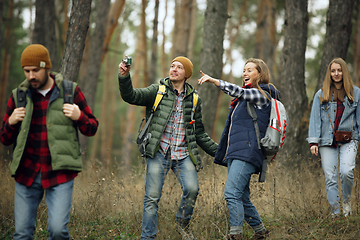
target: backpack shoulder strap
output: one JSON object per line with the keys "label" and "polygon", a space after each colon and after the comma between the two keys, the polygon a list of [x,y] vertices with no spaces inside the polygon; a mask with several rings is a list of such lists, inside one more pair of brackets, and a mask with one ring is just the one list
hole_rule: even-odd
{"label": "backpack shoulder strap", "polygon": [[73,85],[74,85],[72,81],[67,80],[63,80],[63,95],[64,103],[74,104],[73,103]]}
{"label": "backpack shoulder strap", "polygon": [[247,103],[247,108],[248,114],[252,117],[254,124],[257,140],[259,150],[260,148],[261,150],[260,139],[260,132],[259,127],[257,121],[257,115],[255,111],[254,107],[248,100]]}
{"label": "backpack shoulder strap", "polygon": [[143,128],[141,129],[142,126],[144,121],[146,120],[146,117],[143,118],[140,124],[138,132],[139,134],[136,140],[137,145],[138,144],[140,144],[143,142],[144,138],[147,134],[147,130],[153,117],[153,115],[156,109],[163,97],[163,96],[166,92],[166,86],[161,84],[159,87],[156,98],[155,99],[154,104],[149,117],[146,122]]}
{"label": "backpack shoulder strap", "polygon": [[163,96],[166,92],[165,89],[166,91],[166,86],[161,84],[160,86],[159,84],[159,87],[156,98],[154,102],[154,104],[152,109],[153,113],[156,109],[161,100],[162,100]]}
{"label": "backpack shoulder strap", "polygon": [[193,105],[191,113],[191,120],[190,124],[193,124],[195,120],[194,117],[195,111],[197,106],[198,100],[198,94],[195,92],[193,92]]}
{"label": "backpack shoulder strap", "polygon": [[198,94],[195,92],[193,92],[193,105],[194,111],[193,109],[194,113],[197,105],[198,99]]}
{"label": "backpack shoulder strap", "polygon": [[16,107],[18,108],[21,107],[25,107],[27,103],[26,100],[26,92],[25,92],[19,88],[17,88],[13,90],[13,93]]}

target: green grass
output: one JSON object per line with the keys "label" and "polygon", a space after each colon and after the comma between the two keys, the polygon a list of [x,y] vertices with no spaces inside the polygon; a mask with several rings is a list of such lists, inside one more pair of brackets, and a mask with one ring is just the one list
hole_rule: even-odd
{"label": "green grass", "polygon": [[[347,218],[342,217],[335,219],[331,218],[326,197],[324,176],[317,163],[312,163],[310,160],[288,168],[286,161],[281,164],[277,162],[269,166],[266,183],[257,183],[258,176],[254,175],[251,181],[251,199],[258,210],[265,225],[270,231],[270,239],[359,239],[360,233],[359,196],[359,174],[356,169],[352,200],[353,214]],[[143,201],[143,172],[124,175],[119,168],[112,173],[105,169],[86,167],[84,171],[76,178],[75,183],[69,228],[73,239],[140,239]],[[228,213],[223,193],[227,175],[226,168],[210,164],[199,173],[200,192],[195,208],[191,228],[196,239],[226,239],[229,230]],[[181,239],[175,230],[175,214],[180,201],[181,193],[180,186],[174,174],[170,171],[164,184],[163,195],[160,202],[158,216],[158,239]],[[13,209],[14,181],[9,175],[8,165],[0,164],[1,183],[0,188],[1,195],[0,202],[0,239],[10,239],[14,231]],[[34,239],[47,239],[47,210],[44,200],[38,208],[38,215]],[[254,234],[250,226],[244,223],[244,239],[251,239]]]}

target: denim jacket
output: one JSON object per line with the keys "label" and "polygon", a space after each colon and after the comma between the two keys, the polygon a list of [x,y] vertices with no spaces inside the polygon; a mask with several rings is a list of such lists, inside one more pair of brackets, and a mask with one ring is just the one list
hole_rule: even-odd
{"label": "denim jacket", "polygon": [[[333,127],[335,123],[337,105],[337,101],[330,101],[326,103],[322,103],[322,94],[320,89],[315,95],[311,111],[309,127],[307,142],[312,143],[316,143],[320,146],[331,146],[333,142],[333,138],[334,134]],[[349,102],[347,97],[345,95],[343,104],[345,108],[339,125],[337,130],[346,131],[352,131],[352,140],[359,140],[360,112],[360,108],[359,104],[360,98],[360,90],[358,87],[354,86],[353,94],[354,98],[354,102],[352,103]],[[330,123],[329,116],[330,118],[332,123]]]}

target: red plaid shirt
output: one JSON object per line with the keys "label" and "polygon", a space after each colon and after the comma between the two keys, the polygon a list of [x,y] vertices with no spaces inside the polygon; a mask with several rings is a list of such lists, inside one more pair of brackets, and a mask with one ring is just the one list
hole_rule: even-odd
{"label": "red plaid shirt", "polygon": [[[45,189],[63,183],[70,181],[77,176],[77,172],[68,170],[52,171],[51,157],[48,145],[48,138],[46,124],[46,115],[51,94],[54,89],[55,82],[50,91],[44,96],[32,88],[32,100],[34,105],[28,141],[21,161],[15,175],[15,180],[20,183],[30,187],[39,171],[41,172],[42,186]],[[93,136],[97,130],[98,122],[87,103],[84,96],[79,87],[76,87],[74,94],[74,103],[78,105],[81,111],[80,118],[75,123],[82,134],[89,136]],[[5,145],[10,145],[15,142],[18,134],[21,123],[11,126],[7,121],[16,107],[12,93],[8,102],[5,116],[3,120],[3,125],[0,131],[0,140]]]}

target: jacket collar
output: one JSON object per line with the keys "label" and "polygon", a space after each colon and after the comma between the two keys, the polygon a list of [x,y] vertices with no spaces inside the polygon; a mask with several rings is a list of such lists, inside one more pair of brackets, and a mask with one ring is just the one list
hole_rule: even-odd
{"label": "jacket collar", "polygon": [[[166,85],[165,86],[173,91],[174,90],[172,84],[171,85],[169,77],[165,77],[167,78],[164,78],[160,80],[160,84]],[[188,84],[190,83],[185,82],[185,84],[186,96],[192,94],[193,92],[197,92],[192,85]]]}
{"label": "jacket collar", "polygon": [[[63,80],[63,78],[61,74],[56,72],[50,72],[54,77],[55,83],[57,86],[61,86],[61,84]],[[26,78],[18,87],[20,89],[24,91],[25,93],[29,88],[30,90],[30,84]]]}

